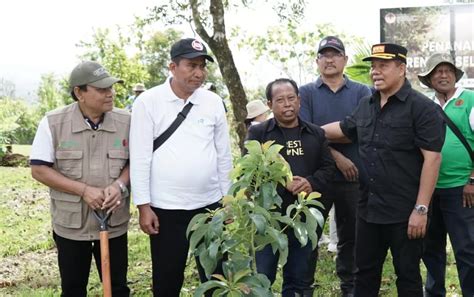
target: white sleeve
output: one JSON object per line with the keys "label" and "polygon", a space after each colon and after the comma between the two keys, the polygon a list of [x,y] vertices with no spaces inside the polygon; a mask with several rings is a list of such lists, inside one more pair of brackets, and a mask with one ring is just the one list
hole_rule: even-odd
{"label": "white sleeve", "polygon": [[151,196],[150,183],[150,175],[152,163],[153,145],[153,140],[154,136],[153,129],[152,111],[146,105],[144,100],[136,100],[133,106],[133,110],[131,114],[131,121],[129,143],[130,141],[130,173],[132,194],[134,204],[139,205],[150,203]]}
{"label": "white sleeve", "polygon": [[231,185],[231,181],[229,176],[232,168],[232,157],[230,145],[230,141],[228,128],[226,116],[224,108],[222,102],[218,102],[218,106],[216,116],[216,124],[214,128],[214,144],[216,149],[217,155],[217,167],[220,187],[222,195],[226,195]]}
{"label": "white sleeve", "polygon": [[53,144],[52,136],[47,117],[43,117],[38,126],[32,146],[30,156],[30,160],[40,160],[45,162],[54,163],[55,161],[55,150]]}

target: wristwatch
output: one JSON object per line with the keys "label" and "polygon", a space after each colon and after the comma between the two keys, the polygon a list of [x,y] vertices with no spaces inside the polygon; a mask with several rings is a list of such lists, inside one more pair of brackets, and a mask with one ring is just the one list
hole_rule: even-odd
{"label": "wristwatch", "polygon": [[118,179],[116,181],[119,186],[122,196],[122,197],[126,196],[124,197],[128,196],[129,192],[128,188],[127,188],[123,182]]}
{"label": "wristwatch", "polygon": [[474,185],[474,177],[470,177],[469,180],[468,184],[470,185]]}
{"label": "wristwatch", "polygon": [[415,204],[414,210],[420,215],[427,215],[428,211],[428,207],[426,205],[418,204],[416,206]]}

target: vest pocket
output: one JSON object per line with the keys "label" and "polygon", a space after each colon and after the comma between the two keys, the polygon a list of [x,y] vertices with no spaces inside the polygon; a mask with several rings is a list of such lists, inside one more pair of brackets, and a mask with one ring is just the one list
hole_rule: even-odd
{"label": "vest pocket", "polygon": [[128,151],[120,150],[109,150],[108,152],[109,166],[109,174],[111,178],[118,178],[126,163],[129,158],[129,153]]}
{"label": "vest pocket", "polygon": [[64,175],[72,179],[80,179],[82,176],[83,154],[83,151],[56,151],[55,155],[57,163],[58,170]]}
{"label": "vest pocket", "polygon": [[51,196],[52,199],[51,204],[51,210],[53,219],[53,223],[63,227],[69,228],[76,229],[80,228],[82,224],[82,206],[81,197],[53,190],[52,189]]}

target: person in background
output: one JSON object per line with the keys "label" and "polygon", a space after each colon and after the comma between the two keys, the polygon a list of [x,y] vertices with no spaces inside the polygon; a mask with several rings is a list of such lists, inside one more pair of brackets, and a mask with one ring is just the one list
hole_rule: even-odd
{"label": "person in background", "polygon": [[[473,161],[467,149],[448,126],[445,136],[445,142],[441,151],[442,157],[439,176],[433,196],[431,208],[431,218],[428,230],[423,260],[427,269],[427,277],[425,287],[426,297],[446,296],[445,280],[446,264],[446,241],[448,233],[453,249],[461,288],[463,296],[474,296],[474,182]],[[463,75],[463,71],[455,66],[453,59],[447,54],[436,53],[427,60],[425,72],[418,75],[421,82],[435,91],[433,100],[442,107],[443,111],[458,128],[471,148],[474,147],[474,92],[455,85]]]}
{"label": "person in background", "polygon": [[126,109],[131,112],[132,110],[133,104],[138,96],[144,92],[146,91],[145,85],[142,83],[139,83],[135,84],[132,90],[133,90],[134,94],[128,97],[127,102]]}
{"label": "person in background", "polygon": [[350,141],[358,143],[362,166],[367,176],[366,181],[362,182],[362,191],[357,211],[355,255],[356,267],[354,297],[378,297],[381,282],[382,270],[388,249],[390,249],[397,278],[396,283],[399,297],[422,297],[423,293],[420,263],[423,252],[424,237],[426,232],[428,208],[435,186],[441,161],[441,149],[443,145],[445,127],[438,106],[428,98],[412,88],[406,77],[407,49],[391,42],[372,45],[371,55],[363,60],[371,62],[370,74],[376,91],[372,96],[363,98],[353,113],[342,121],[327,124],[322,127],[326,132],[328,139],[334,141]]}
{"label": "person in background", "polygon": [[[169,68],[172,75],[162,84],[152,88],[137,98],[133,107],[130,135],[131,161],[131,176],[133,192],[133,199],[139,210],[139,221],[141,229],[149,235],[152,264],[153,292],[154,296],[178,297],[183,283],[189,244],[186,234],[188,224],[195,215],[219,207],[219,200],[227,193],[231,183],[229,176],[232,166],[229,133],[222,99],[216,94],[201,87],[207,76],[207,68],[206,61],[215,61],[207,52],[205,45],[195,38],[186,38],[178,41],[172,45],[170,52],[171,60]],[[190,104],[191,108],[182,123],[160,147],[154,150],[153,141],[169,128],[183,108]],[[200,277],[203,282],[208,280],[198,260],[198,268]]]}
{"label": "person in background", "polygon": [[245,122],[246,127],[248,128],[252,125],[258,124],[264,121],[268,118],[268,115],[269,107],[265,105],[262,101],[257,99],[258,100],[253,100],[249,102],[246,104],[247,116]]}
{"label": "person in background", "polygon": [[[320,41],[317,52],[316,63],[320,75],[314,82],[301,86],[301,105],[300,116],[304,120],[320,126],[331,122],[343,120],[352,113],[362,99],[371,95],[369,88],[362,84],[352,81],[343,73],[348,60],[343,42],[336,36],[327,36]],[[360,159],[357,149],[357,144],[353,143],[340,144],[332,143],[329,148],[336,162],[337,172],[328,188],[322,201],[325,206],[324,219],[328,216],[328,212],[333,206],[335,215],[335,224],[330,223],[330,230],[332,225],[337,225],[335,230],[337,246],[336,272],[340,280],[340,288],[343,296],[353,296],[355,270],[354,259],[355,229],[357,203],[360,196],[359,182],[360,172]]]}
{"label": "person in background", "polygon": [[87,296],[87,287],[92,255],[101,278],[101,264],[99,233],[99,223],[95,216],[94,211],[103,211],[112,214],[108,222],[111,281],[113,296],[130,296],[130,291],[127,285],[128,252],[127,243],[127,233],[130,216],[128,188],[129,180],[129,168],[128,163],[129,149],[128,144],[130,120],[130,114],[126,111],[114,108],[115,93],[113,85],[124,81],[113,77],[98,63],[90,61],[83,61],[72,70],[69,80],[71,95],[75,102],[69,105],[48,113],[40,122],[33,143],[30,158],[32,177],[50,188],[53,236],[57,249],[62,292],[60,296]]}

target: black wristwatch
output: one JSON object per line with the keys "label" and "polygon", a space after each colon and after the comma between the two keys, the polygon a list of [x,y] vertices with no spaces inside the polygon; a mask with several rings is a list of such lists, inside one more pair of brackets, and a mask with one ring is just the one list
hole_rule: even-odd
{"label": "black wristwatch", "polygon": [[428,211],[428,207],[426,205],[418,204],[416,206],[415,204],[414,210],[420,215],[427,215]]}
{"label": "black wristwatch", "polygon": [[470,177],[469,180],[468,184],[470,185],[474,185],[474,177]]}

